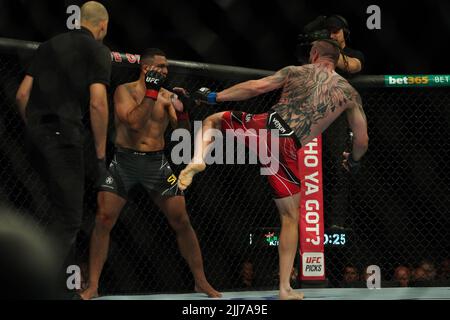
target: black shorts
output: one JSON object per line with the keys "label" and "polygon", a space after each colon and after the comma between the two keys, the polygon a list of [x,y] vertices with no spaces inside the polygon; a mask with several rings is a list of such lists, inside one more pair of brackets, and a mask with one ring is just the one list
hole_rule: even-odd
{"label": "black shorts", "polygon": [[133,150],[121,148],[117,148],[115,155],[109,167],[109,174],[103,179],[99,189],[100,191],[111,192],[116,194],[125,199],[127,199],[130,191],[134,186],[140,184],[148,192],[155,192],[162,196],[179,196],[184,194],[178,187],[178,181],[170,166],[170,165],[164,154],[164,151],[148,152],[141,152]]}

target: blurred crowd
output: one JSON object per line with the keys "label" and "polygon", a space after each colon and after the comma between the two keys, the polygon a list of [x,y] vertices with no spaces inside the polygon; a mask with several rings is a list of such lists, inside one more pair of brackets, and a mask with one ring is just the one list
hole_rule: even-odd
{"label": "blurred crowd", "polygon": [[[436,264],[429,260],[424,260],[416,265],[399,265],[394,269],[386,274],[382,269],[381,272],[381,287],[446,287],[450,286],[450,258],[447,258]],[[257,273],[258,268],[251,260],[246,259],[241,265],[239,274],[235,284],[236,288],[244,290],[252,290],[260,288],[272,289],[276,288],[278,272],[274,272],[269,279],[266,275]],[[340,281],[334,285],[331,282],[327,284],[328,287],[353,288],[367,288],[367,280],[373,273],[367,273],[367,268],[360,269],[352,265],[346,265],[342,271]],[[298,278],[298,268],[293,268],[291,275],[291,284],[293,288],[301,288]]]}
{"label": "blurred crowd", "polygon": [[[382,287],[442,287],[450,285],[450,259],[447,258],[437,264],[436,264],[430,260],[424,260],[416,265],[398,265],[387,278],[383,278],[384,273],[382,271]],[[366,270],[359,270],[355,267],[350,265],[344,268],[341,287],[367,287],[367,278],[371,275],[366,273]]]}

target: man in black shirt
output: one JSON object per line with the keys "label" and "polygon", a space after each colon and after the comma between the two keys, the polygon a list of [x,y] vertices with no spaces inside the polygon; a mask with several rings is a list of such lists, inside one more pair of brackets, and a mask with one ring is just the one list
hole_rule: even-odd
{"label": "man in black shirt", "polygon": [[346,41],[348,40],[350,33],[349,27],[347,21],[342,16],[334,15],[327,18],[326,22],[326,26],[330,33],[330,37],[338,43],[341,49],[341,54],[337,66],[337,72],[343,76],[347,78],[358,73],[363,69],[364,61],[364,57],[363,53],[357,50],[352,49],[348,47]]}
{"label": "man in black shirt", "polygon": [[[341,166],[342,160],[342,151],[351,147],[350,134],[347,121],[343,116],[334,121],[330,126],[323,134],[323,147],[325,167],[329,169],[326,175],[330,180],[330,190],[325,194],[327,215],[330,219],[329,224],[331,228],[344,231],[349,230],[346,223],[347,214],[349,209],[349,176]],[[330,32],[331,38],[337,42],[342,50],[335,71],[345,78],[348,79],[361,72],[364,65],[364,56],[362,52],[349,48],[346,42],[348,41],[350,32],[348,23],[344,17],[338,15],[334,15],[327,18],[325,23],[327,28]]]}
{"label": "man in black shirt", "polygon": [[52,223],[48,226],[59,247],[57,254],[60,264],[65,268],[63,264],[74,243],[82,221],[85,169],[84,156],[85,130],[82,118],[89,112],[91,126],[99,168],[102,172],[107,169],[104,163],[108,120],[107,87],[110,83],[111,67],[111,58],[109,49],[101,43],[107,32],[108,20],[108,13],[104,6],[97,2],[91,1],[84,4],[81,9],[81,29],[61,34],[41,44],[17,92],[16,99],[20,113],[27,126],[30,141],[39,158],[32,159],[48,186],[51,208]]}

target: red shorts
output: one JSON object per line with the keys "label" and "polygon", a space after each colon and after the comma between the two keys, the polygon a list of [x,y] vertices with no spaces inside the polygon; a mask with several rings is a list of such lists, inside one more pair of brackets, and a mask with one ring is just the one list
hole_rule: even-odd
{"label": "red shorts", "polygon": [[[274,198],[285,198],[296,194],[300,192],[300,183],[297,159],[297,152],[301,147],[295,138],[279,136],[279,150],[277,159],[274,160],[278,162],[278,170],[272,171],[272,175],[267,175],[272,191]],[[258,145],[266,143],[268,155],[272,154],[271,147],[273,138],[269,130],[268,121],[269,113],[257,114],[249,114],[237,111],[228,111],[223,114],[222,121],[222,130],[232,130],[239,141],[245,141],[245,145],[250,149],[254,149],[249,144],[249,140],[244,137],[255,136],[255,131],[257,137]],[[260,164],[263,168],[269,168],[271,164],[267,165]],[[259,131],[264,128],[268,131]]]}

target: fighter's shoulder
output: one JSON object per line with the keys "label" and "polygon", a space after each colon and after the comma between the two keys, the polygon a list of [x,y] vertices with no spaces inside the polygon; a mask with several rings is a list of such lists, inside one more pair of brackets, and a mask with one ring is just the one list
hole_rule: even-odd
{"label": "fighter's shoulder", "polygon": [[314,66],[311,64],[305,64],[307,65],[296,66],[298,65],[293,65],[286,67],[289,71],[289,72],[297,74],[299,73],[310,72],[314,70]]}
{"label": "fighter's shoulder", "polygon": [[360,104],[361,104],[361,97],[358,91],[345,79],[344,79],[346,83],[346,89],[351,98],[351,100]]}
{"label": "fighter's shoulder", "polygon": [[345,78],[341,75],[335,71],[332,72],[332,77],[342,84],[343,85],[349,85],[351,86],[347,79]]}
{"label": "fighter's shoulder", "polygon": [[305,65],[299,66],[293,65],[289,65],[279,70],[278,73],[282,78],[295,77],[293,78],[300,77],[310,74],[313,70],[311,66],[312,65]]}
{"label": "fighter's shoulder", "polygon": [[360,95],[358,91],[346,80],[345,81],[347,82],[345,86],[344,87],[344,91],[346,94],[347,98],[351,103],[352,104],[358,105],[362,105],[362,100]]}
{"label": "fighter's shoulder", "polygon": [[117,86],[115,91],[117,92],[119,90],[124,91],[122,90],[131,91],[134,86],[133,82],[128,82],[130,83],[123,83]]}
{"label": "fighter's shoulder", "polygon": [[332,77],[335,79],[336,83],[338,86],[343,88],[350,92],[356,92],[357,94],[357,90],[352,86],[348,80],[336,72],[335,71],[332,73]]}
{"label": "fighter's shoulder", "polygon": [[123,98],[128,97],[132,97],[134,92],[136,91],[136,83],[134,82],[130,82],[128,83],[124,83],[117,86],[114,93],[115,97]]}
{"label": "fighter's shoulder", "polygon": [[352,103],[361,104],[361,97],[359,93],[348,81],[348,80],[343,77],[335,72],[334,71],[333,76],[335,78],[336,84],[335,89],[342,92],[347,100]]}

